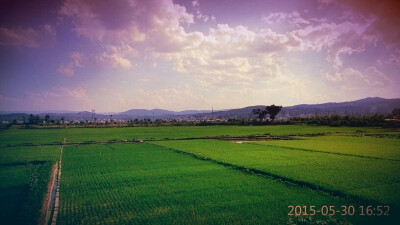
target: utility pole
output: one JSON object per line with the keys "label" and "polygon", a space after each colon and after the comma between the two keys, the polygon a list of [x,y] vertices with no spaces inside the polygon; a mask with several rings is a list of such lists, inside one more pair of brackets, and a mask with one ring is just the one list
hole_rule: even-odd
{"label": "utility pole", "polygon": [[213,120],[214,119],[213,114],[213,105],[212,108],[212,116],[211,120]]}

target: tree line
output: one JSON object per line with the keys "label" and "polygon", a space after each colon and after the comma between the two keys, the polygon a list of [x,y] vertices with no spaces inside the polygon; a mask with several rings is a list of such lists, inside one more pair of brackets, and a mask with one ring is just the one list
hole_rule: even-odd
{"label": "tree line", "polygon": [[391,115],[383,115],[379,114],[371,115],[354,116],[344,115],[318,115],[306,117],[294,117],[284,120],[275,121],[276,117],[282,109],[282,106],[271,105],[266,107],[263,109],[253,109],[251,113],[255,116],[253,119],[237,118],[229,118],[212,120],[208,119],[192,121],[191,120],[163,119],[152,119],[148,118],[140,119],[133,119],[126,121],[122,121],[118,122],[111,120],[104,123],[99,123],[95,121],[80,121],[71,123],[64,120],[64,118],[54,120],[48,115],[41,117],[37,115],[30,114],[27,120],[24,116],[22,123],[15,120],[11,123],[0,123],[0,128],[9,128],[14,125],[21,128],[27,128],[40,126],[43,127],[59,127],[60,125],[64,126],[79,127],[93,127],[124,126],[128,127],[145,126],[198,126],[221,125],[250,125],[287,124],[304,124],[315,125],[338,126],[366,126],[389,127],[400,127],[400,108],[394,108]]}

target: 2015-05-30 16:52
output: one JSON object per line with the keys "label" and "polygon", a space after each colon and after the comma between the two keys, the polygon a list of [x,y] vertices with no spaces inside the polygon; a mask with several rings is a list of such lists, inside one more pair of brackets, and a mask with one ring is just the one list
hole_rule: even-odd
{"label": "2015-05-30 16:52", "polygon": [[347,206],[345,205],[340,206],[340,208],[333,205],[327,206],[329,205],[324,205],[318,208],[314,205],[306,206],[307,205],[300,206],[302,205],[288,205],[289,210],[288,215],[291,216],[312,216],[318,214],[325,216],[332,216],[336,214],[340,214],[342,216],[351,216],[355,215],[364,216],[390,216],[390,205],[379,205],[375,206],[371,205],[365,206],[363,205],[356,207],[352,205]]}

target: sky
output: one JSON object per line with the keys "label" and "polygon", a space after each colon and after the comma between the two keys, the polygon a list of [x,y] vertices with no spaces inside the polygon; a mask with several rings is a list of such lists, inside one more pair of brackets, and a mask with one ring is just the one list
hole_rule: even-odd
{"label": "sky", "polygon": [[59,110],[110,112],[120,112],[132,109],[150,109],[159,108],[178,111],[192,109],[226,109],[257,105],[291,105],[349,101],[369,97],[400,98],[400,1],[326,0],[284,0],[280,1],[258,0],[46,0],[0,0],[0,111]]}

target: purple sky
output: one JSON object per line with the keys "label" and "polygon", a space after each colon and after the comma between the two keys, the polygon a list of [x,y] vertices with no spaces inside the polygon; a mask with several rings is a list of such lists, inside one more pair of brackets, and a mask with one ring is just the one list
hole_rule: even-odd
{"label": "purple sky", "polygon": [[277,104],[285,106],[303,103],[337,102],[377,96],[387,98],[400,98],[400,4],[395,1],[368,1],[298,0],[278,1],[256,0],[199,0],[195,1],[177,0],[13,0],[0,2],[0,111],[29,110],[89,110],[94,109],[98,112],[114,112],[137,108],[160,108],[172,110],[199,109],[225,109],[260,104]]}

